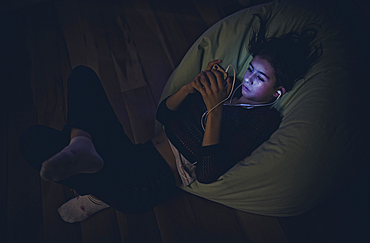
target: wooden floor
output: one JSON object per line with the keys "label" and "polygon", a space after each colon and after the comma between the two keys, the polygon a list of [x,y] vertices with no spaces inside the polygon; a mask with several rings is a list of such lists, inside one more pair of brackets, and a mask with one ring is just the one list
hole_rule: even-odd
{"label": "wooden floor", "polygon": [[[95,242],[99,243],[122,242],[261,242],[356,242],[369,242],[369,211],[366,196],[370,191],[367,175],[369,170],[359,176],[356,182],[330,201],[311,211],[299,216],[288,218],[267,217],[238,211],[180,191],[171,199],[162,203],[150,212],[139,215],[126,215],[111,209],[100,212],[82,223],[69,224],[62,221],[56,210],[63,203],[74,196],[74,191],[55,183],[42,181],[37,173],[21,159],[17,145],[19,135],[29,126],[38,123],[61,129],[66,119],[66,80],[72,68],[81,64],[90,66],[98,73],[111,102],[129,137],[136,143],[149,139],[154,133],[154,116],[164,84],[193,42],[209,27],[222,18],[243,8],[236,0],[203,0],[183,1],[169,0],[163,1],[136,0],[76,1],[72,0],[56,1],[39,0],[25,1],[3,3],[0,16],[1,60],[1,112],[0,125],[1,133],[0,196],[0,239],[15,243],[41,242],[50,243]],[[251,4],[268,1],[252,1]]]}

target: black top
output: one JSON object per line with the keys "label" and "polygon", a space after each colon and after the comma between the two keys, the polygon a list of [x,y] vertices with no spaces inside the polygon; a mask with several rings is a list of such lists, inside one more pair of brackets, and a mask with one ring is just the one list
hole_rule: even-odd
{"label": "black top", "polygon": [[242,107],[228,106],[223,107],[220,144],[208,146],[202,146],[204,132],[201,126],[201,118],[206,109],[203,99],[199,92],[188,95],[177,111],[170,110],[166,105],[166,99],[162,101],[157,110],[157,120],[165,126],[166,134],[169,140],[186,159],[193,163],[197,162],[195,173],[199,182],[204,183],[210,183],[215,181],[237,163],[248,156],[277,130],[281,122],[281,117],[278,111],[269,107],[257,107],[250,109],[246,109]]}

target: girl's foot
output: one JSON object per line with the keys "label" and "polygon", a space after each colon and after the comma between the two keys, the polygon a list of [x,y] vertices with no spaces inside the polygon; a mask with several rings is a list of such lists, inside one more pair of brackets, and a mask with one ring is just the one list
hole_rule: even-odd
{"label": "girl's foot", "polygon": [[40,173],[41,177],[46,180],[56,181],[60,181],[76,174],[83,173],[94,173],[99,171],[103,167],[104,163],[101,157],[98,155],[92,142],[90,139],[84,136],[77,136],[72,138],[69,145],[60,152],[48,160],[43,163]]}

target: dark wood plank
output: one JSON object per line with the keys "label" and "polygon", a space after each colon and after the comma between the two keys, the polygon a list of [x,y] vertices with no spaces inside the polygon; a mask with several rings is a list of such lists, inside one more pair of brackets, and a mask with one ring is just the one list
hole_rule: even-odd
{"label": "dark wood plank", "polygon": [[117,218],[119,225],[122,241],[122,243],[127,243],[125,242],[133,243],[150,242],[157,243],[161,243],[162,239],[153,210],[148,211],[150,212],[134,215],[129,215],[117,212]]}
{"label": "dark wood plank", "polygon": [[8,143],[7,161],[8,165],[7,190],[7,214],[6,218],[7,222],[7,237],[8,242],[43,242],[43,225],[41,201],[40,179],[38,175],[20,156],[18,146],[18,139],[22,132],[31,124],[35,122],[35,108],[30,87],[30,83],[29,72],[31,65],[27,52],[27,45],[25,35],[26,11],[22,11],[17,14],[10,11],[2,24],[6,26],[6,35],[2,37],[8,38],[7,49],[4,53],[7,58],[6,63],[6,73],[2,82],[8,83],[8,128]]}
{"label": "dark wood plank", "polygon": [[195,219],[202,234],[203,239],[207,242],[251,242],[240,226],[238,221],[233,212],[233,209],[222,205],[191,194],[187,194]]}
{"label": "dark wood plank", "polygon": [[[158,10],[160,7],[164,11],[168,11],[173,13],[178,25],[180,30],[182,31],[186,41],[191,45],[196,41],[199,37],[207,28],[206,24],[201,17],[191,1],[174,1],[166,0],[160,2],[162,3],[157,5]],[[214,8],[210,5],[210,9]]]}
{"label": "dark wood plank", "polygon": [[0,239],[7,239],[7,212],[8,202],[7,198],[8,182],[8,137],[11,135],[8,133],[9,109],[9,99],[10,83],[5,81],[10,79],[9,78],[10,73],[8,71],[10,65],[6,65],[11,57],[11,51],[8,49],[11,45],[12,40],[9,35],[10,30],[9,28],[13,26],[7,25],[10,20],[8,14],[0,15],[0,22],[6,25],[0,27],[0,36],[7,36],[10,38],[0,38],[0,53],[2,53],[0,60],[0,74],[2,78],[0,81],[0,110],[1,114],[0,121],[0,166],[0,194],[2,195],[0,199],[0,215],[2,215],[0,222]]}
{"label": "dark wood plank", "polygon": [[[113,17],[110,9],[102,8],[105,10],[104,13],[106,17],[102,19],[106,27],[107,39],[115,68],[117,73],[117,77],[120,85],[121,91],[123,93],[127,91],[133,90],[147,86],[145,81],[144,72],[138,53],[136,46],[130,31],[127,25],[126,20],[119,15],[114,19],[109,17]],[[120,10],[120,14],[122,14]]]}
{"label": "dark wood plank", "polygon": [[[98,15],[96,8],[90,9],[87,4],[83,5],[79,4],[74,1],[69,0],[62,2],[56,2],[56,4],[61,25],[65,38],[71,65],[72,68],[79,65],[86,65],[92,68],[100,77],[109,99],[117,115],[124,127],[127,135],[133,140],[133,135],[130,127],[130,123],[124,106],[122,106],[123,102],[120,86],[114,71],[105,76],[100,74],[101,67],[99,67],[97,52],[98,43],[96,39],[99,34],[104,37],[104,31],[101,30],[101,26],[88,22]],[[108,66],[114,67],[113,59],[108,56],[110,54],[109,49],[106,56],[108,63],[103,66],[110,67]],[[81,11],[85,11],[82,14]],[[100,60],[103,62],[106,60]]]}
{"label": "dark wood plank", "polygon": [[[206,24],[208,28],[215,24],[217,22],[222,18],[219,13],[218,10],[215,5],[215,1],[211,0],[199,1],[193,0],[192,2],[196,8],[202,18]],[[211,9],[210,6],[213,6]]]}
{"label": "dark wood plank", "polygon": [[163,36],[160,30],[159,23],[150,7],[146,1],[141,0],[139,1],[131,1],[133,8],[125,8],[124,12],[128,27],[131,33],[142,66],[144,71],[145,81],[150,88],[155,104],[157,105],[165,83],[173,70],[173,65],[171,64],[171,60],[167,54],[168,52],[166,43],[164,43]]}
{"label": "dark wood plank", "polygon": [[[156,49],[160,55],[158,60],[164,59],[165,61],[167,58],[171,68],[171,72],[175,69],[185,53],[192,43],[188,42],[180,26],[175,12],[162,7],[162,5],[155,4],[151,1],[132,1],[135,8],[138,9],[138,13],[145,22],[148,28],[154,35],[158,42]],[[160,79],[150,79],[153,76],[149,76],[149,81],[156,83],[164,81]],[[158,67],[160,71],[164,72],[162,65]],[[143,55],[143,58],[149,59],[151,57],[146,55]],[[152,57],[157,57],[158,53]],[[160,61],[152,60],[156,63]],[[135,24],[135,20],[131,23]]]}
{"label": "dark wood plank", "polygon": [[369,241],[370,237],[369,231],[367,230],[370,226],[368,219],[370,215],[366,201],[367,201],[366,191],[368,191],[370,186],[369,179],[369,166],[365,165],[362,172],[358,175],[357,179],[328,201],[308,212],[295,217],[282,218],[278,218],[279,222],[289,241],[290,242],[358,242],[364,243]]}
{"label": "dark wood plank", "polygon": [[149,89],[148,83],[144,73],[143,65],[139,56],[138,48],[130,29],[127,24],[127,20],[123,14],[122,9],[118,8],[112,12],[111,7],[104,4],[100,4],[99,9],[102,25],[106,31],[107,40],[114,65],[110,68],[110,72],[116,73],[121,90],[124,103],[119,105],[124,104],[130,124],[133,135],[133,139],[135,143],[141,143],[146,141],[154,136],[154,125],[156,106],[153,96],[153,90]]}
{"label": "dark wood plank", "polygon": [[87,220],[81,222],[81,229],[84,243],[102,243],[100,242],[109,243],[114,243],[121,242],[121,237],[118,225],[116,213],[115,209],[110,208],[99,212],[91,218]]}
{"label": "dark wood plank", "polygon": [[247,235],[251,242],[270,243],[268,242],[281,243],[287,243],[288,241],[276,217],[271,217],[253,214],[245,212],[238,210],[234,210],[234,214],[235,214],[238,220],[239,224],[242,229]]}
{"label": "dark wood plank", "polygon": [[162,236],[163,242],[175,242],[179,243],[194,242],[207,242],[203,237],[201,230],[199,228],[197,223],[187,196],[185,191],[178,191],[174,196],[163,202],[154,209],[156,216],[159,228]]}
{"label": "dark wood plank", "polygon": [[62,129],[66,121],[66,78],[61,70],[69,69],[68,54],[64,44],[64,40],[58,22],[53,4],[44,4],[39,6],[33,11],[32,18],[32,23],[29,27],[29,37],[30,41],[28,47],[32,59],[33,65],[32,81],[34,92],[34,99],[36,103],[39,124],[47,125],[60,130]]}
{"label": "dark wood plank", "polygon": [[0,220],[0,225],[2,225],[0,232],[0,239],[6,239],[6,234],[7,230],[6,225],[7,219],[6,214],[7,216],[7,185],[8,175],[7,171],[8,155],[8,135],[9,137],[8,130],[8,112],[9,98],[8,93],[9,89],[5,87],[4,88],[5,84],[1,83],[0,100],[0,108],[1,112],[0,125],[0,156],[0,161],[2,161],[0,165],[0,193],[2,196],[0,200],[0,215],[3,215]]}
{"label": "dark wood plank", "polygon": [[[214,4],[218,11],[221,17],[222,18],[223,18],[232,14],[246,7],[242,5],[241,6],[240,1],[229,1],[215,0],[213,4]],[[249,6],[260,4],[263,2],[268,2],[273,0],[251,0]]]}
{"label": "dark wood plank", "polygon": [[155,121],[156,107],[157,107],[154,102],[150,91],[148,87],[145,87],[123,93],[123,97],[131,124],[131,128],[133,132],[134,138],[135,143],[143,143],[154,137],[155,130],[154,121]]}
{"label": "dark wood plank", "polygon": [[66,77],[62,70],[70,69],[63,37],[58,24],[54,7],[52,4],[34,5],[30,10],[30,14],[27,27],[27,49],[32,65],[32,71],[30,74],[33,99],[37,109],[37,114],[38,124],[48,125],[56,129],[61,129],[65,123],[66,119]]}
{"label": "dark wood plank", "polygon": [[86,23],[81,19],[79,7],[78,3],[75,1],[67,0],[63,2],[56,1],[55,4],[57,11],[57,15],[62,29],[66,44],[69,55],[70,64],[72,68],[82,64],[90,67],[97,70],[96,57],[94,50],[93,40],[91,40],[91,33],[88,32],[86,28]]}
{"label": "dark wood plank", "polygon": [[[72,9],[74,23],[79,25],[84,36],[75,36],[74,24],[68,24],[69,19],[63,19],[62,24],[65,35],[68,48],[71,52],[76,51],[76,56],[72,53],[70,56],[72,65],[83,64],[85,54],[81,52],[92,53],[88,61],[91,65],[90,66],[99,74],[100,78],[112,105],[114,108],[118,117],[119,117],[125,128],[125,132],[135,141],[128,115],[126,111],[126,106],[125,101],[122,96],[121,85],[118,79],[114,63],[112,58],[110,46],[106,36],[110,37],[111,43],[115,43],[116,36],[106,35],[105,31],[102,27],[104,26],[103,22],[108,20],[102,20],[96,16],[101,16],[100,6],[91,4],[81,3],[78,5],[74,5],[71,2],[73,10]],[[69,8],[58,5],[59,12],[59,16],[65,16],[68,12]],[[142,221],[151,222],[155,221],[154,214],[145,214],[146,219],[141,218]],[[157,224],[152,224],[147,229],[157,228]],[[139,234],[132,237],[134,239],[141,236],[139,232],[135,231]],[[79,45],[80,50],[76,50],[75,44]]]}
{"label": "dark wood plank", "polygon": [[369,218],[370,214],[367,204],[367,197],[366,193],[370,188],[370,180],[369,176],[370,172],[370,166],[366,162],[362,167],[360,172],[357,174],[356,179],[340,191],[331,199],[309,212],[310,217],[314,220],[317,229],[324,242],[368,242],[370,239],[370,232],[367,230],[370,226]]}
{"label": "dark wood plank", "polygon": [[[67,51],[57,17],[55,8],[52,3],[46,3],[32,7],[27,33],[28,45],[28,50],[32,62],[33,70],[31,77],[31,82],[33,86],[33,94],[37,110],[38,124],[47,125],[57,129],[62,129],[66,121],[66,81],[70,68]],[[51,182],[42,181],[42,200],[44,231],[44,238],[45,242],[80,242],[81,238],[81,231],[78,224],[71,225],[64,222],[60,217],[56,209],[75,194],[71,191],[66,189],[61,185]]]}
{"label": "dark wood plank", "polygon": [[61,205],[73,197],[74,197],[74,191],[59,184],[52,182],[42,181],[42,202],[43,216],[44,242],[47,243],[56,243],[73,242],[77,243],[82,241],[82,237],[81,228],[79,223],[73,224],[67,223],[62,220],[57,210]]}
{"label": "dark wood plank", "polygon": [[300,242],[304,243],[315,242],[324,242],[322,237],[319,232],[317,228],[314,220],[309,213],[306,213],[295,217],[279,218],[279,222],[289,242]]}

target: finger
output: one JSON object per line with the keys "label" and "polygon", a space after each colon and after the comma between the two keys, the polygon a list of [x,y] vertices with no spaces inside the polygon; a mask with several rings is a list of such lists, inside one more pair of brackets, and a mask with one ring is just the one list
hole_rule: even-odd
{"label": "finger", "polygon": [[225,82],[224,77],[222,73],[220,71],[216,70],[215,71],[214,69],[210,71],[215,75],[217,83],[216,81],[215,83],[220,90],[224,89],[225,86],[224,83]]}
{"label": "finger", "polygon": [[[210,81],[211,86],[213,91],[217,92],[218,91],[220,90],[219,80],[217,79],[219,79],[215,73],[216,72],[210,71],[208,71],[207,74]],[[223,87],[222,88],[223,90]]]}
{"label": "finger", "polygon": [[220,59],[216,60],[215,60],[208,63],[206,70],[211,70],[213,65],[216,64],[220,63],[223,61]]}
{"label": "finger", "polygon": [[228,77],[226,81],[227,85],[226,90],[227,90],[227,94],[229,94],[231,91],[232,86],[232,82],[230,77]]}
{"label": "finger", "polygon": [[190,89],[196,90],[196,80],[195,79],[191,82],[190,83]]}
{"label": "finger", "polygon": [[194,80],[194,84],[193,84],[195,89],[199,92],[200,92],[203,97],[205,93],[205,89],[204,87],[200,81],[200,78],[199,77]]}
{"label": "finger", "polygon": [[202,72],[199,78],[199,79],[201,83],[204,87],[205,90],[208,91],[210,90],[212,86],[208,76],[206,73],[207,72]]}

